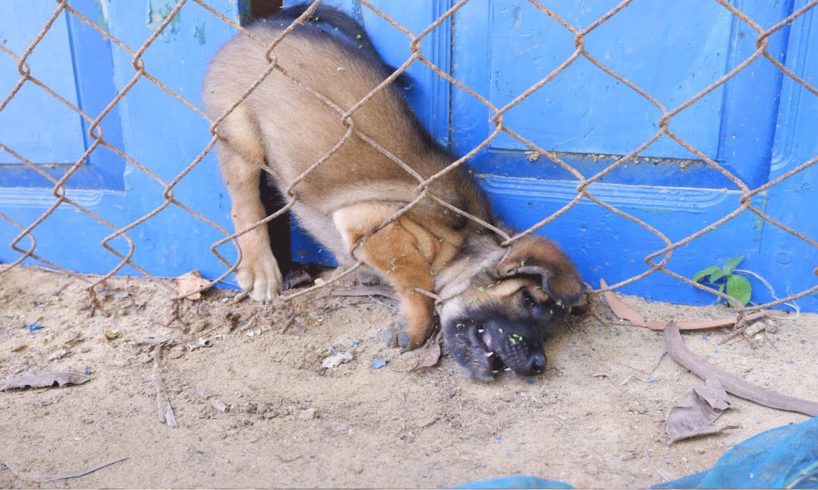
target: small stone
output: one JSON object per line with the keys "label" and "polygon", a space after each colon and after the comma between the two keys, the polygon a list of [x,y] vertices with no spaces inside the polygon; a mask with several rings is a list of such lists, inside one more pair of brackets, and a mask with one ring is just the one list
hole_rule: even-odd
{"label": "small stone", "polygon": [[747,327],[744,333],[748,338],[753,337],[761,332],[765,330],[766,326],[767,326],[765,322],[762,321],[758,321]]}
{"label": "small stone", "polygon": [[312,420],[318,417],[317,410],[314,408],[309,408],[301,411],[297,416],[299,420],[305,421]]}
{"label": "small stone", "polygon": [[633,400],[629,403],[628,407],[628,411],[633,412],[639,414],[643,414],[647,413],[647,408],[638,401],[637,400]]}
{"label": "small stone", "polygon": [[439,420],[439,417],[435,416],[430,417],[425,419],[421,419],[417,424],[418,428],[423,428],[428,427],[432,425]]}
{"label": "small stone", "polygon": [[111,341],[121,336],[121,332],[119,330],[113,329],[107,329],[107,328],[103,330],[103,334],[106,340]]}
{"label": "small stone", "polygon": [[219,412],[224,413],[229,412],[230,408],[230,406],[218,399],[211,399],[210,402],[211,407],[215,410]]}
{"label": "small stone", "polygon": [[327,369],[335,368],[342,364],[350,362],[354,359],[354,355],[352,351],[348,351],[341,353],[337,353],[326,358],[322,362],[321,367]]}
{"label": "small stone", "polygon": [[52,361],[64,358],[68,355],[68,351],[65,349],[58,349],[49,354],[48,359],[50,361]]}

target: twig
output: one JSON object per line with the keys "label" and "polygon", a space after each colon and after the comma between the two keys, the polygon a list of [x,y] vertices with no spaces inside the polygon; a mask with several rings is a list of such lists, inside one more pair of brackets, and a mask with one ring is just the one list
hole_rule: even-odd
{"label": "twig", "polygon": [[22,475],[6,462],[0,462],[0,463],[8,468],[11,473],[15,475],[18,479],[31,482],[44,483],[52,482],[62,480],[78,478],[82,477],[117,463],[129,459],[125,457],[117,459],[99,464],[87,469],[75,472],[44,478],[35,478]]}
{"label": "twig", "polygon": [[291,327],[295,320],[295,313],[291,312],[285,321],[285,323],[279,332],[279,334],[285,334],[289,329]]}
{"label": "twig", "polygon": [[172,340],[172,338],[168,336],[162,337],[148,337],[142,338],[135,340],[135,345],[165,345],[169,344]]}
{"label": "twig", "polygon": [[351,297],[360,296],[381,296],[396,300],[399,300],[395,292],[389,288],[381,286],[363,286],[361,287],[347,288],[338,290],[334,289],[330,290],[330,295],[343,297],[347,296]]}
{"label": "twig", "polygon": [[703,379],[715,378],[720,382],[726,391],[738,397],[772,408],[787,411],[800,413],[811,416],[818,416],[818,403],[784,395],[750,383],[710,365],[699,359],[686,348],[678,327],[675,323],[671,322],[665,327],[664,332],[667,353],[675,361]]}
{"label": "twig", "polygon": [[159,363],[161,358],[162,348],[162,344],[157,344],[154,349],[153,378],[157,401],[157,414],[160,422],[164,423],[171,427],[178,427],[173,410],[168,398],[163,393],[159,370]]}

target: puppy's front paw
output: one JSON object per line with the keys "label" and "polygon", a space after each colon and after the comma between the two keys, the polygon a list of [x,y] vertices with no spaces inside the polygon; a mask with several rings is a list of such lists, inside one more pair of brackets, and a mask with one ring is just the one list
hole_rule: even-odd
{"label": "puppy's front paw", "polygon": [[271,301],[281,292],[282,282],[282,276],[276,260],[271,253],[254,256],[244,256],[236,274],[237,280],[241,288],[248,293],[253,300],[263,302]]}
{"label": "puppy's front paw", "polygon": [[413,325],[408,322],[402,314],[397,321],[395,327],[387,329],[384,336],[384,339],[388,347],[399,347],[402,352],[412,350],[421,346],[426,342],[433,328],[433,324],[431,321]]}

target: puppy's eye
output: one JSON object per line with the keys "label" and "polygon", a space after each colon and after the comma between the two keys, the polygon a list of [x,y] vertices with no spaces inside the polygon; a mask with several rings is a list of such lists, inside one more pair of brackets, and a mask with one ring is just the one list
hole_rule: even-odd
{"label": "puppy's eye", "polygon": [[523,290],[522,296],[524,304],[529,310],[537,306],[537,303],[532,296],[527,290]]}
{"label": "puppy's eye", "polygon": [[546,305],[537,301],[531,293],[526,290],[524,290],[522,294],[522,300],[530,315],[537,320],[547,320],[550,316],[551,312],[548,310]]}

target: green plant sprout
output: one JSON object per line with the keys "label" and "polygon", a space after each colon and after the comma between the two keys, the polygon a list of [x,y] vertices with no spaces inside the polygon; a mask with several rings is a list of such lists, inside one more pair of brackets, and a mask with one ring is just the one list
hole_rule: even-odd
{"label": "green plant sprout", "polygon": [[[697,282],[705,284],[731,297],[728,302],[732,307],[745,306],[750,302],[752,292],[752,288],[751,284],[747,278],[741,275],[735,273],[736,267],[744,260],[745,256],[739,256],[729,260],[721,267],[713,265],[702,270],[695,274],[692,279]],[[723,298],[719,298],[719,303],[722,299]]]}

